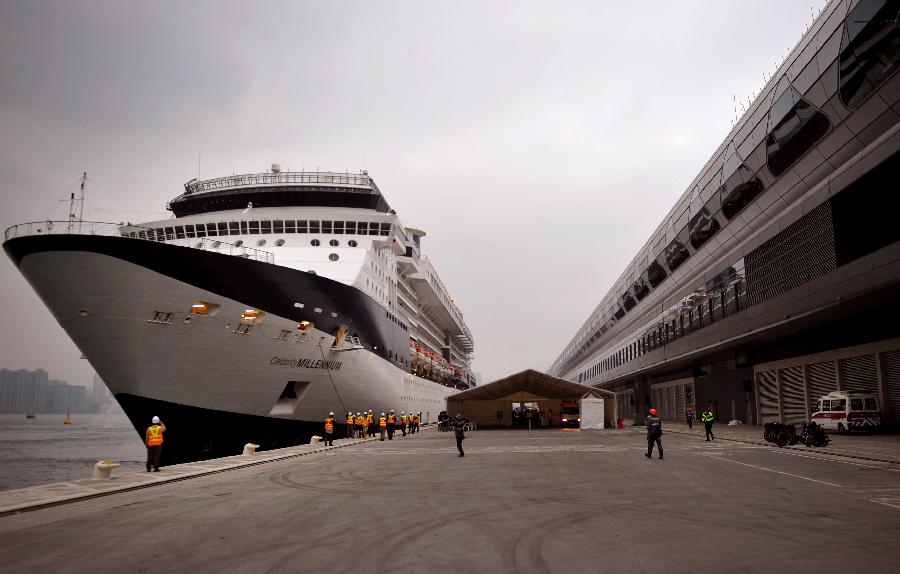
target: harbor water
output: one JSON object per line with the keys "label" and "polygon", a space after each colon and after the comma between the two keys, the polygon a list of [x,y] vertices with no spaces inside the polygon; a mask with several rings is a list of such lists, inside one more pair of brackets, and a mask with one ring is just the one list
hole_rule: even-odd
{"label": "harbor water", "polygon": [[0,414],[0,491],[56,482],[90,478],[94,464],[101,459],[111,459],[121,463],[120,472],[143,470],[147,453],[142,441],[124,414],[71,414],[72,424],[64,424],[65,414],[39,414],[31,420],[23,414]]}

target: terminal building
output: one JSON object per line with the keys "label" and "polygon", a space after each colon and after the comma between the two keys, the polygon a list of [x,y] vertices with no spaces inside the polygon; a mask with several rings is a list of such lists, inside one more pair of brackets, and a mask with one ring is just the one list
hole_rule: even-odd
{"label": "terminal building", "polygon": [[896,428],[900,425],[900,222],[894,210],[900,203],[900,35],[898,0],[831,0],[805,34],[553,363],[550,375],[615,392],[619,416],[640,418],[652,405],[668,420],[684,420],[686,410],[713,407],[718,421],[797,423],[808,419],[817,399],[831,390],[870,391],[879,394],[882,420]]}

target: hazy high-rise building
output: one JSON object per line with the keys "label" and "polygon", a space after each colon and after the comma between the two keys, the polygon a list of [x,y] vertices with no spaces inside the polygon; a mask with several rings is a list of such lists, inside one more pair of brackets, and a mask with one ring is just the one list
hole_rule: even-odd
{"label": "hazy high-rise building", "polygon": [[42,412],[45,407],[48,385],[48,372],[41,369],[30,371],[22,369],[15,370],[1,369],[0,374],[0,412],[9,413],[31,413]]}

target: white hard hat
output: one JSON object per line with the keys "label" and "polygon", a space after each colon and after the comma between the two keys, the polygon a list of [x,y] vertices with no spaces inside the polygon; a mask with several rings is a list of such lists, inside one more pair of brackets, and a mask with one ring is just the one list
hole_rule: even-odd
{"label": "white hard hat", "polygon": [[369,409],[368,411],[369,413],[373,412],[372,409]]}
{"label": "white hard hat", "polygon": [[359,416],[361,416],[361,413],[359,412],[355,413]]}
{"label": "white hard hat", "polygon": [[353,414],[352,411],[348,411],[348,414],[351,415]]}
{"label": "white hard hat", "polygon": [[383,412],[382,411],[381,416],[385,416],[385,413]]}
{"label": "white hard hat", "polygon": [[329,416],[334,416],[334,412],[329,412]]}
{"label": "white hard hat", "polygon": [[156,424],[160,422],[160,420],[158,416],[153,416],[152,419],[152,423],[155,424]]}
{"label": "white hard hat", "polygon": [[405,414],[405,411],[401,411],[401,414]]}

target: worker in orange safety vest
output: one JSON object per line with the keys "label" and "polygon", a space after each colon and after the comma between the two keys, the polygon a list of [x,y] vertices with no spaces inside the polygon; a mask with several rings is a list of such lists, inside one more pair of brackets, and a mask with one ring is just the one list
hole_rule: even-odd
{"label": "worker in orange safety vest", "polygon": [[346,423],[347,427],[346,432],[346,438],[353,438],[355,430],[354,425],[355,425],[355,421],[352,411],[347,413]]}
{"label": "worker in orange safety vest", "polygon": [[367,436],[371,437],[375,437],[375,423],[374,414],[370,408],[366,416],[367,420]]}
{"label": "worker in orange safety vest", "polygon": [[407,426],[408,418],[405,413],[406,412],[401,412],[400,421],[400,427],[402,434],[403,437],[407,436],[406,435],[406,430]]}
{"label": "worker in orange safety vest", "polygon": [[387,416],[387,430],[388,440],[392,440],[395,429],[396,421],[396,417],[392,409]]}
{"label": "worker in orange safety vest", "polygon": [[163,434],[166,428],[158,416],[152,416],[152,425],[147,429],[146,434],[147,457],[146,468],[147,472],[151,472],[151,466],[155,472],[159,472],[161,449],[163,442]]}
{"label": "worker in orange safety vest", "polygon": [[335,423],[334,413],[330,412],[328,416],[325,418],[324,425],[324,437],[326,446],[333,446],[334,427]]}
{"label": "worker in orange safety vest", "polygon": [[387,427],[387,418],[385,413],[381,413],[379,420],[380,438],[381,442],[385,440],[386,431]]}

